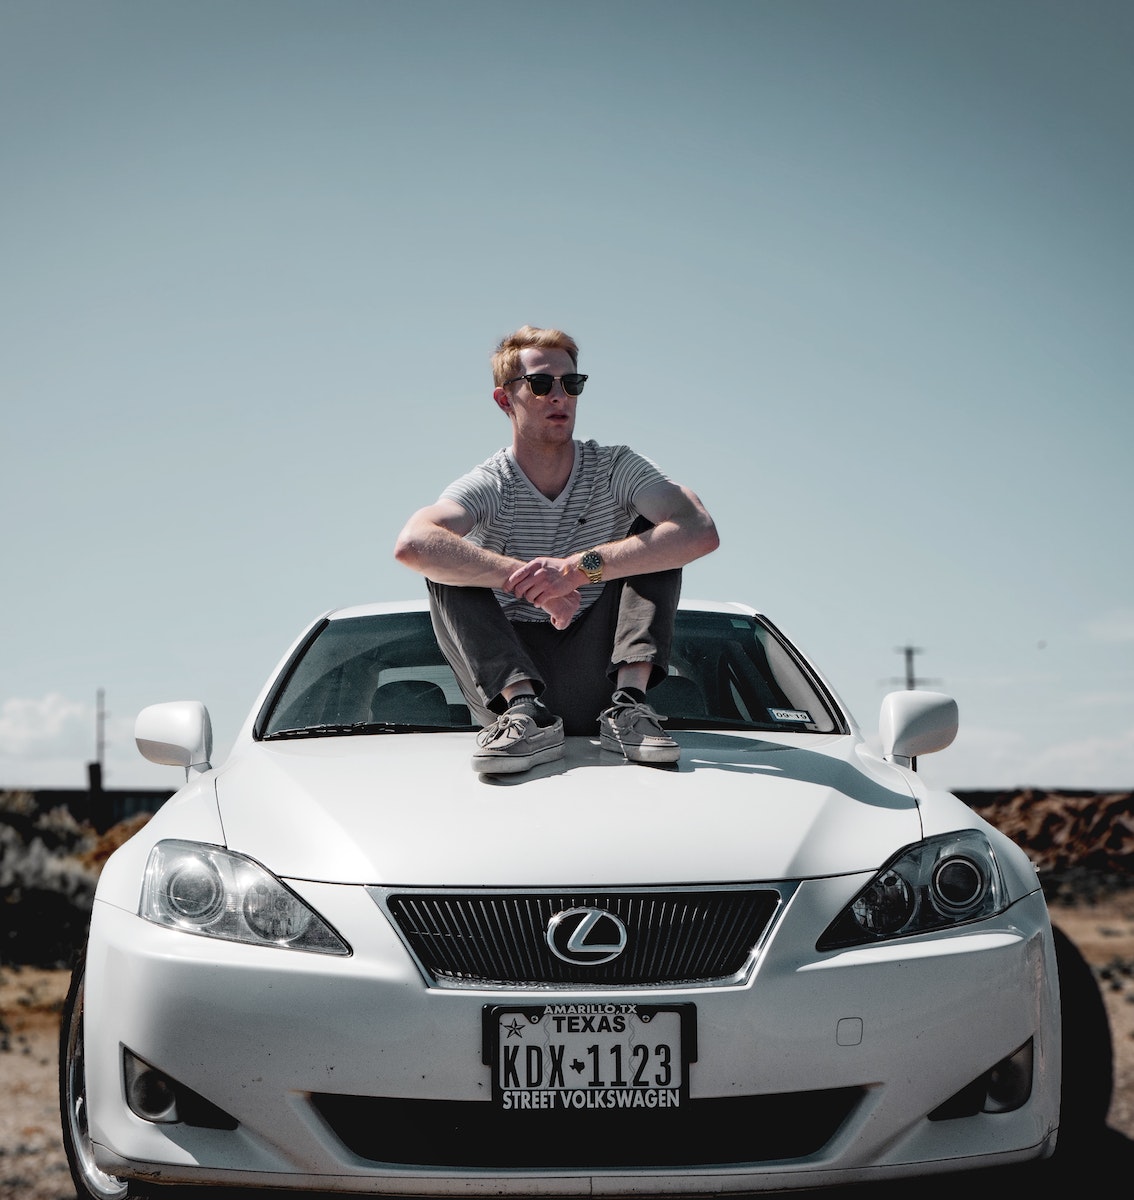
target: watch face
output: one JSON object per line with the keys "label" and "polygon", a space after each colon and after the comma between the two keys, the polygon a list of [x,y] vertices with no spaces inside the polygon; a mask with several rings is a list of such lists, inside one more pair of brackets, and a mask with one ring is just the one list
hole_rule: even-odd
{"label": "watch face", "polygon": [[594,550],[585,553],[581,558],[580,565],[584,572],[600,571],[603,564],[601,556]]}

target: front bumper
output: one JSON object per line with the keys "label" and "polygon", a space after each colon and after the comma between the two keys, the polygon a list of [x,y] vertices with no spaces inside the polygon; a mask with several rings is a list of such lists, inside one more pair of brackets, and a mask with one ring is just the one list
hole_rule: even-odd
{"label": "front bumper", "polygon": [[[695,1004],[697,1048],[685,1111],[630,1121],[609,1141],[625,1151],[587,1161],[587,1126],[564,1124],[552,1110],[512,1123],[493,1107],[491,1071],[481,1060],[484,1005],[604,999],[603,993],[428,988],[397,935],[362,887],[292,884],[352,944],[353,957],[340,958],[229,943],[173,932],[99,901],[95,907],[87,959],[86,1040],[90,1126],[99,1164],[112,1174],[175,1183],[202,1183],[398,1195],[607,1195],[752,1191],[810,1187],[1022,1161],[1050,1153],[1059,1116],[1059,1008],[1051,931],[1041,893],[1026,897],[996,919],[938,935],[825,954],[813,950],[826,921],[862,886],[864,876],[804,882],[786,906],[749,979],[727,987],[622,990],[610,999]],[[125,1104],[122,1065],[124,1047],[235,1118],[235,1130],[152,1123],[135,1116]],[[930,1113],[1030,1040],[1034,1052],[1031,1097],[1015,1111],[930,1121]]]}

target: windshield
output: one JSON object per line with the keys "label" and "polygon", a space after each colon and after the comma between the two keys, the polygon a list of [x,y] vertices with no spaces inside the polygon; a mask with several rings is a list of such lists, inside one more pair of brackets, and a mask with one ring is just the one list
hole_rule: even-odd
{"label": "windshield", "polygon": [[[332,618],[317,628],[284,669],[257,722],[256,735],[264,739],[424,731],[476,729],[452,672],[441,653],[426,611]],[[673,729],[706,728],[825,733],[846,731],[826,693],[785,640],[769,625],[746,615],[680,609],[677,616],[669,677],[650,691],[647,699]]]}

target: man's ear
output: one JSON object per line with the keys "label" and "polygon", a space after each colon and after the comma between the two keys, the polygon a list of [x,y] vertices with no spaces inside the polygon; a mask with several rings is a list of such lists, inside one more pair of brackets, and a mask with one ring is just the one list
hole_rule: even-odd
{"label": "man's ear", "polygon": [[493,399],[501,410],[510,417],[512,413],[512,407],[511,402],[505,390],[500,387],[496,387],[493,392]]}

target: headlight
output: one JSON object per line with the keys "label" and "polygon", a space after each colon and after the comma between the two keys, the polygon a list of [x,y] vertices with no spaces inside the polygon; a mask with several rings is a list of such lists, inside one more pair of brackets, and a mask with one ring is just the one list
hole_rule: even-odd
{"label": "headlight", "polygon": [[214,846],[179,840],[168,840],[158,843],[151,851],[146,869],[139,914],[147,920],[185,932],[232,941],[341,955],[352,953],[335,931],[308,905],[278,879],[250,858]]}
{"label": "headlight", "polygon": [[976,831],[964,831],[929,839],[896,855],[866,886],[827,929],[816,945],[820,951],[929,932],[992,916],[1007,907],[1006,890],[992,847],[984,835]]}

